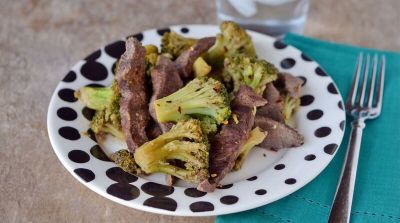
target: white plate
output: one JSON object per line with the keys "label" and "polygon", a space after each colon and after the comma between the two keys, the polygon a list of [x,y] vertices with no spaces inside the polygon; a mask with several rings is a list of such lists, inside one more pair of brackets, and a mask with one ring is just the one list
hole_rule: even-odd
{"label": "white plate", "polygon": [[[199,192],[192,187],[181,182],[174,187],[164,186],[164,176],[159,174],[143,177],[137,177],[124,173],[104,156],[94,140],[83,133],[88,130],[91,111],[73,98],[73,91],[88,84],[100,84],[106,86],[110,84],[113,78],[113,69],[115,61],[124,52],[124,43],[123,39],[102,48],[77,63],[57,86],[51,99],[48,111],[48,132],[54,150],[60,160],[70,173],[83,184],[99,194],[118,203],[140,210],[169,215],[194,216],[201,216],[227,214],[246,210],[270,203],[291,194],[313,180],[331,161],[343,137],[345,117],[342,99],[332,79],[321,69],[317,63],[309,59],[298,50],[266,35],[248,31],[252,37],[259,57],[274,63],[280,70],[289,72],[306,80],[302,90],[302,105],[292,120],[294,125],[305,138],[305,144],[298,148],[281,150],[277,153],[259,148],[253,150],[240,171],[230,173],[222,182],[225,186],[212,193]],[[145,31],[135,35],[142,43],[159,45],[162,33],[171,30],[192,37],[214,36],[218,31],[218,27],[207,25],[183,25],[162,29]]]}

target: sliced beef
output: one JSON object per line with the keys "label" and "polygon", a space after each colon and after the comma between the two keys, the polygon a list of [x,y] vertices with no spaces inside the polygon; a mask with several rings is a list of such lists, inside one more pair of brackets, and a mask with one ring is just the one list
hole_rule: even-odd
{"label": "sliced beef", "polygon": [[[150,114],[155,121],[157,121],[156,115],[153,102],[158,99],[162,98],[171,94],[180,89],[184,85],[179,75],[176,67],[174,63],[168,57],[160,56],[155,67],[151,71],[151,78],[153,89],[153,94],[150,100],[149,106],[149,110]],[[172,123],[159,123],[160,126],[163,132],[170,131],[168,130],[172,127]]]}
{"label": "sliced beef", "polygon": [[278,90],[282,93],[289,93],[292,98],[298,98],[300,95],[300,91],[303,80],[300,79],[294,76],[289,73],[280,73],[278,74],[278,78],[274,83]]}
{"label": "sliced beef", "polygon": [[178,70],[179,74],[183,80],[187,81],[187,80],[191,79],[192,75],[192,72],[193,64],[198,57],[205,52],[212,46],[214,45],[215,41],[215,37],[207,37],[198,40],[195,45],[183,52],[181,54],[175,61],[176,66]]}
{"label": "sliced beef", "polygon": [[145,79],[145,49],[137,39],[133,38],[128,38],[126,41],[126,50],[120,58],[116,75],[116,78],[121,95],[120,104],[121,123],[125,136],[128,149],[132,152],[141,145],[148,141],[145,129],[150,119],[148,108],[148,95],[146,94]]}
{"label": "sliced beef", "polygon": [[150,119],[150,120],[147,127],[146,128],[147,136],[149,140],[155,139],[156,138],[163,133],[163,132],[160,126],[159,127],[159,123],[156,122],[152,119]]}
{"label": "sliced beef", "polygon": [[241,85],[238,91],[235,95],[235,98],[233,102],[236,106],[237,105],[254,108],[253,107],[255,106],[258,107],[267,104],[268,99],[263,98],[256,94],[254,92],[250,87],[243,85]]}
{"label": "sliced beef", "polygon": [[[255,106],[266,103],[266,100],[255,94],[252,90],[248,91],[241,88],[238,92],[232,104],[232,113],[236,115],[238,123],[231,118],[227,124],[222,126],[221,131],[211,140],[209,168],[210,178],[200,183],[197,189],[201,191],[210,192],[214,191],[219,182],[231,171],[239,154],[241,145],[246,141],[253,126],[254,122],[254,116],[253,111]],[[252,98],[255,103],[251,104],[242,100]],[[240,93],[250,95],[238,97]],[[265,101],[262,104],[261,101]]]}
{"label": "sliced beef", "polygon": [[267,136],[261,144],[259,144],[260,147],[277,151],[278,150],[284,148],[298,147],[304,143],[304,137],[300,134],[293,128],[283,123],[279,122],[267,117],[260,116],[256,116],[254,124],[255,128],[257,126],[263,130],[267,132]]}
{"label": "sliced beef", "polygon": [[263,97],[268,100],[267,104],[257,109],[257,116],[267,117],[271,118],[276,121],[280,122],[284,122],[284,119],[282,111],[283,107],[283,101],[281,96],[279,92],[272,83],[268,83],[265,90],[263,94]]}

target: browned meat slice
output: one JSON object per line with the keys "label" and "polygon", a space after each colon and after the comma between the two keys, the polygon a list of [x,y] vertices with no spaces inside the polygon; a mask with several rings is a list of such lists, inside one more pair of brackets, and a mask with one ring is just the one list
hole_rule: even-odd
{"label": "browned meat slice", "polygon": [[267,104],[268,99],[263,98],[256,94],[254,92],[250,87],[243,85],[241,85],[238,91],[235,95],[235,98],[233,102],[236,106],[237,105],[254,108],[253,107],[255,106],[258,107]]}
{"label": "browned meat slice", "polygon": [[157,122],[156,122],[152,119],[150,119],[150,120],[147,127],[146,128],[147,136],[149,140],[155,139],[156,138],[163,133],[161,128]]}
{"label": "browned meat slice", "polygon": [[270,118],[266,117],[256,116],[254,126],[257,126],[267,132],[267,136],[264,140],[259,146],[266,149],[277,150],[284,148],[298,147],[304,143],[304,137],[300,134],[293,128],[283,123],[278,122]]}
{"label": "browned meat slice", "polygon": [[200,39],[199,39],[194,46],[187,50],[181,53],[181,54],[175,61],[176,66],[180,75],[182,79],[186,81],[192,77],[192,69],[194,61],[202,54],[207,51],[210,47],[214,45],[215,41],[215,37],[208,37]]}
{"label": "browned meat slice", "polygon": [[120,104],[121,123],[125,136],[128,149],[132,152],[148,140],[145,129],[150,118],[148,110],[148,98],[145,87],[145,49],[137,39],[133,38],[128,38],[126,41],[126,50],[119,61],[116,78],[121,95]]}
{"label": "browned meat slice", "polygon": [[261,107],[257,109],[257,116],[269,117],[276,121],[280,122],[284,122],[284,119],[282,111],[283,107],[283,103],[282,98],[279,92],[272,83],[268,83],[265,90],[263,94],[263,97],[268,100],[268,103],[264,106]]}
{"label": "browned meat slice", "polygon": [[296,98],[298,98],[300,95],[300,91],[303,80],[300,79],[288,73],[280,73],[278,74],[278,78],[275,82],[275,86],[280,90],[278,91],[285,93],[289,93],[291,97]]}
{"label": "browned meat slice", "polygon": [[172,186],[177,182],[178,178],[174,177],[176,176],[169,175],[164,176],[166,177],[166,183],[168,186]]}
{"label": "browned meat slice", "polygon": [[[241,145],[246,141],[254,123],[254,116],[253,112],[256,105],[247,104],[240,100],[247,98],[253,98],[258,104],[265,104],[267,100],[264,100],[259,96],[255,94],[252,90],[248,91],[243,89],[238,91],[243,93],[250,94],[249,96],[236,97],[232,104],[232,113],[236,115],[237,121],[230,119],[227,125],[223,125],[220,132],[211,140],[210,154],[212,154],[210,157],[209,166],[210,178],[200,183],[197,189],[201,191],[210,192],[214,191],[216,187],[225,176],[225,175],[231,171],[239,154]],[[264,101],[264,103],[259,102]]]}
{"label": "browned meat slice", "polygon": [[[180,89],[184,85],[178,73],[177,69],[175,65],[168,57],[160,56],[155,67],[151,71],[151,78],[153,89],[153,94],[150,100],[149,106],[149,110],[150,114],[155,121],[158,121],[155,113],[154,106],[153,102],[158,99],[162,98],[171,94]],[[159,123],[160,126],[163,132],[168,131],[172,127],[172,123]]]}

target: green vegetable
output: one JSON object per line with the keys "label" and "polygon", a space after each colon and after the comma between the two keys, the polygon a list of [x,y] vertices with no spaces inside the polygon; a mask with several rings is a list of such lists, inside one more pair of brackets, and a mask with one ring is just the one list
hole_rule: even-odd
{"label": "green vegetable", "polygon": [[250,57],[256,57],[256,52],[251,38],[244,29],[234,22],[230,21],[225,21],[220,24],[220,29],[221,33],[216,35],[216,43],[208,51],[205,56],[207,63],[212,65],[216,67],[222,67],[223,63],[225,57],[229,57],[240,54]]}
{"label": "green vegetable", "polygon": [[285,93],[283,96],[283,109],[282,111],[285,123],[287,124],[290,119],[294,113],[299,108],[300,104],[300,98],[295,98],[291,97],[289,93]]}
{"label": "green vegetable", "polygon": [[243,55],[238,55],[236,56],[230,57],[225,60],[223,77],[225,82],[233,82],[233,92],[237,92],[241,84],[244,84],[252,88],[257,94],[261,95],[265,89],[267,83],[271,82],[277,79],[278,70],[274,65],[264,60],[252,57],[248,57]]}
{"label": "green vegetable", "polygon": [[[144,172],[148,174],[156,172],[160,172],[172,175],[188,182],[197,183],[209,177],[208,168],[209,147],[206,136],[203,133],[200,126],[200,121],[195,119],[188,119],[190,120],[181,121],[172,127],[170,131],[163,134],[151,141],[144,144],[135,151],[135,160],[136,162]],[[179,160],[183,162],[183,166],[177,166],[175,160]]]}
{"label": "green vegetable", "polygon": [[214,134],[217,132],[218,128],[218,124],[215,119],[209,116],[205,115],[195,115],[194,117],[201,121],[201,126],[203,133],[208,134],[206,135]]}
{"label": "green vegetable", "polygon": [[113,160],[116,165],[126,172],[132,174],[137,174],[141,173],[141,171],[139,167],[137,165],[134,158],[134,155],[127,150],[119,150],[111,155],[111,160]]}
{"label": "green vegetable", "polygon": [[156,65],[158,57],[158,50],[157,46],[150,44],[144,46],[146,50],[145,60],[146,70],[146,74],[150,76],[151,69]]}
{"label": "green vegetable", "polygon": [[256,127],[250,132],[249,137],[245,143],[240,147],[240,152],[238,157],[235,162],[234,169],[235,170],[239,170],[247,157],[251,149],[262,142],[265,139],[266,135],[267,134],[260,130],[260,128]]}
{"label": "green vegetable", "polygon": [[162,38],[161,41],[161,53],[165,54],[166,53],[171,55],[173,60],[177,58],[184,50],[188,49],[196,43],[197,39],[192,38],[188,38],[180,35],[175,32],[168,32],[164,33]]}
{"label": "green vegetable", "polygon": [[208,65],[206,61],[201,57],[198,57],[195,61],[193,65],[193,70],[196,77],[203,77],[210,73],[212,67]]}
{"label": "green vegetable", "polygon": [[115,79],[110,87],[84,87],[79,89],[74,93],[75,97],[79,99],[83,104],[92,109],[96,110],[95,114],[90,124],[92,129],[96,134],[105,133],[109,133],[123,140],[124,140],[124,135],[122,131],[121,124],[121,119],[119,111],[119,102],[120,96],[117,83]]}
{"label": "green vegetable", "polygon": [[204,115],[212,117],[218,125],[224,122],[229,118],[231,111],[229,101],[229,97],[223,84],[220,82],[211,78],[196,78],[191,81],[185,86],[172,94],[163,98],[153,101],[158,122],[162,123],[167,122],[175,122],[185,118],[186,116],[197,115]]}

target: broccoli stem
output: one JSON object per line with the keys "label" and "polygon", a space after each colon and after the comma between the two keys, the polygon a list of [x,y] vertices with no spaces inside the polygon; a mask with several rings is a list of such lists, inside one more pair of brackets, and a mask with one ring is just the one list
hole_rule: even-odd
{"label": "broccoli stem", "polygon": [[266,135],[267,134],[262,131],[261,131],[259,127],[256,127],[250,132],[249,137],[245,143],[241,146],[239,155],[235,162],[234,169],[235,170],[239,170],[247,157],[251,149],[255,147],[255,146],[259,144],[265,139]]}

